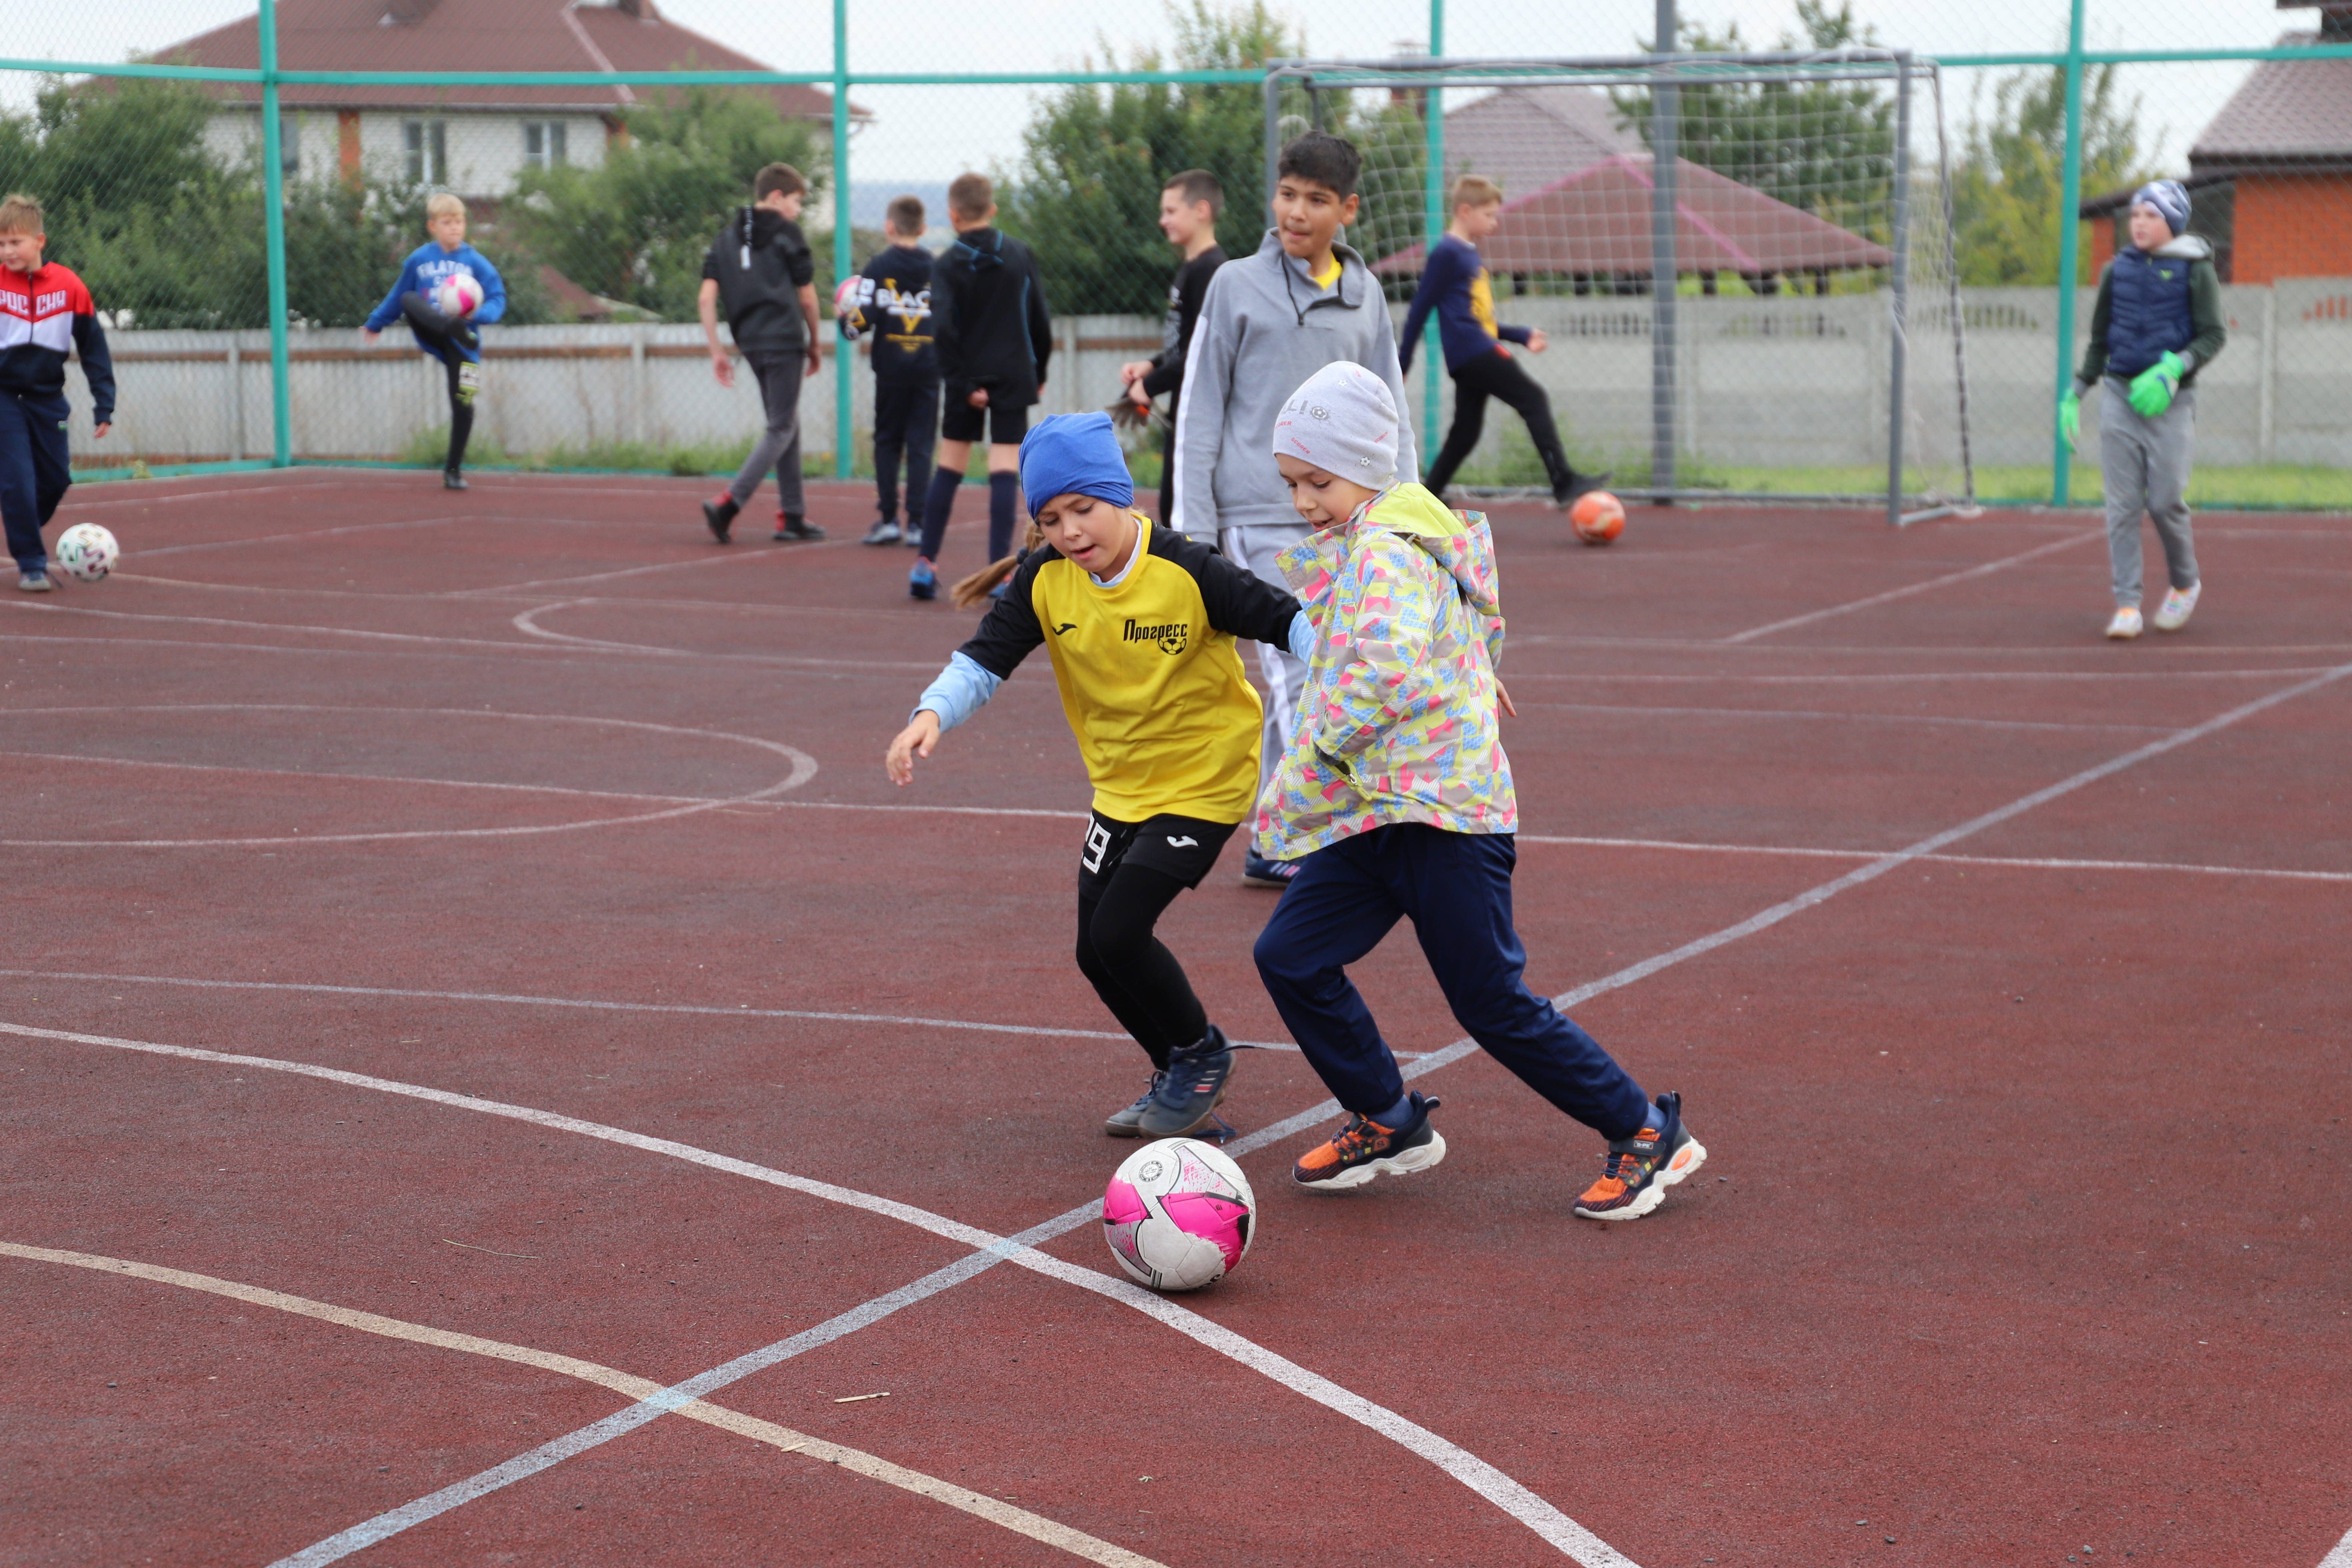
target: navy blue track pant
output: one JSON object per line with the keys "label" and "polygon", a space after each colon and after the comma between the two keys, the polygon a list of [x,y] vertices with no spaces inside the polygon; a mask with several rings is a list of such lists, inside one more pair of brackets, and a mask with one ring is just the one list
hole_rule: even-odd
{"label": "navy blue track pant", "polygon": [[1419,824],[1391,824],[1339,841],[1306,857],[1254,949],[1259,972],[1293,1037],[1343,1109],[1378,1116],[1405,1094],[1398,1063],[1344,968],[1371,952],[1402,917],[1412,919],[1420,945],[1456,1018],[1477,1044],[1559,1110],[1612,1140],[1632,1137],[1643,1125],[1648,1103],[1641,1087],[1596,1041],[1524,984],[1525,952],[1513,926],[1511,880],[1517,848],[1512,836],[1460,834]]}
{"label": "navy blue track pant", "polygon": [[873,441],[879,516],[886,521],[896,519],[899,509],[898,470],[902,454],[905,462],[907,521],[910,531],[921,529],[927,491],[933,470],[933,449],[939,418],[940,387],[936,381],[900,383],[877,380],[876,384]]}
{"label": "navy blue track pant", "polygon": [[64,396],[38,397],[0,392],[0,513],[9,552],[21,571],[45,570],[47,557],[41,530],[52,518],[71,482],[66,426],[69,407]]}

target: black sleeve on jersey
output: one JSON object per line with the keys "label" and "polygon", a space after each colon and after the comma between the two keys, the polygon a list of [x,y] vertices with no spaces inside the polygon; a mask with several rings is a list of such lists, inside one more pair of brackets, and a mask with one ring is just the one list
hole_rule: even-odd
{"label": "black sleeve on jersey", "polygon": [[1196,579],[1210,624],[1213,629],[1286,648],[1291,625],[1302,607],[1295,596],[1266,583],[1205,544],[1173,530],[1154,527],[1150,542],[1150,552],[1183,568]]}
{"label": "black sleeve on jersey", "polygon": [[958,278],[968,275],[965,269],[944,264],[935,266],[930,281],[930,324],[937,363],[949,397],[962,397],[973,388],[964,371],[964,356],[958,326],[956,291]]}
{"label": "black sleeve on jersey", "polygon": [[1024,658],[1045,639],[1034,608],[1033,589],[1035,577],[1046,563],[1062,558],[1049,546],[1042,545],[1029,552],[1015,570],[1004,595],[995,601],[972,637],[958,650],[1000,679],[1009,678]]}
{"label": "black sleeve on jersey", "polygon": [[1044,384],[1054,344],[1052,323],[1045,300],[1042,279],[1034,254],[1029,252],[1024,258],[1028,272],[1027,310],[1029,333],[1039,384]]}
{"label": "black sleeve on jersey", "polygon": [[1213,277],[1224,259],[1222,250],[1213,249],[1188,262],[1181,269],[1177,283],[1179,334],[1175,348],[1154,357],[1154,370],[1142,379],[1146,393],[1154,396],[1181,388],[1187,354]]}

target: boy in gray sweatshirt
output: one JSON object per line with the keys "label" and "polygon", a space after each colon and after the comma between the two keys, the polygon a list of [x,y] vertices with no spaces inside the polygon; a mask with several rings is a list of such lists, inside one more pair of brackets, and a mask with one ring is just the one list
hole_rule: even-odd
{"label": "boy in gray sweatshirt", "polygon": [[[1407,407],[1391,321],[1381,290],[1362,257],[1336,237],[1358,215],[1361,156],[1342,138],[1314,132],[1291,142],[1279,154],[1275,221],[1255,256],[1225,264],[1213,279],[1189,348],[1174,435],[1173,526],[1287,592],[1276,559],[1311,531],[1300,520],[1280,473],[1268,458],[1276,418],[1291,389],[1332,362],[1348,361],[1379,369],[1397,408]],[[1307,676],[1307,664],[1284,649],[1260,644],[1257,656],[1267,692],[1261,752],[1260,792],[1284,752]],[[1279,889],[1295,874],[1296,862],[1266,861],[1253,853],[1244,857],[1244,881]],[[1419,479],[1409,420],[1399,421],[1395,472],[1400,484]]]}

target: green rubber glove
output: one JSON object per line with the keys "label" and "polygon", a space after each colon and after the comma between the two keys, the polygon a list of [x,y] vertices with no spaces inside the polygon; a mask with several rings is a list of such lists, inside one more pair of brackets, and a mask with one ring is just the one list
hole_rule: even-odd
{"label": "green rubber glove", "polygon": [[2168,411],[2187,367],[2176,353],[2167,352],[2156,364],[2136,377],[2130,384],[2128,402],[2135,412],[2147,418],[2158,417]]}
{"label": "green rubber glove", "polygon": [[2079,436],[2081,398],[2079,392],[2070,387],[2060,402],[2058,411],[2059,430],[2070,453],[2076,450]]}

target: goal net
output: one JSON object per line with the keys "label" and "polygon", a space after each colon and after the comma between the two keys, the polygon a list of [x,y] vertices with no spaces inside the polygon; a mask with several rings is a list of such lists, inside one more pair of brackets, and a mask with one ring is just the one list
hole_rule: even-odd
{"label": "goal net", "polygon": [[[1365,156],[1361,210],[1347,237],[1381,276],[1400,326],[1456,181],[1475,173],[1502,187],[1499,222],[1481,245],[1497,321],[1542,331],[1544,352],[1511,351],[1547,392],[1575,468],[1611,470],[1619,494],[1676,500],[1769,498],[1885,503],[1892,521],[1973,506],[1964,331],[1955,284],[1941,97],[1933,63],[1885,49],[1850,49],[1810,54],[1684,55],[1610,59],[1296,61],[1272,67],[1265,83],[1267,184],[1279,145],[1311,128],[1349,136]],[[1546,475],[1520,419],[1493,403],[1452,482],[1475,495],[1539,490]],[[1454,388],[1425,343],[1407,381],[1425,470],[1444,442],[1454,414]]]}

